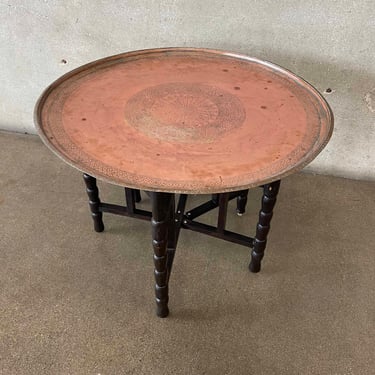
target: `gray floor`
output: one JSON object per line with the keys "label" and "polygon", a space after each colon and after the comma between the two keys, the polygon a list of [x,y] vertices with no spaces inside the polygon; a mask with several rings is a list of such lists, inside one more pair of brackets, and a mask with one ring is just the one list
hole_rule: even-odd
{"label": "gray floor", "polygon": [[[36,137],[0,133],[0,373],[5,374],[313,374],[375,374],[374,346],[375,298],[374,294],[375,184],[299,173],[283,181],[261,274],[252,274],[247,271],[248,249],[190,232],[182,231],[170,286],[170,315],[166,320],[154,317],[153,288],[153,272],[149,223],[111,215],[105,215],[106,232],[94,233],[80,173],[59,160]],[[235,216],[233,204],[229,216],[229,227],[252,235],[259,203],[259,190],[250,193],[249,211],[241,218]],[[103,201],[122,202],[122,188],[101,184]],[[191,204],[201,201],[202,197],[193,197]],[[147,207],[150,201],[144,196],[143,206]]]}

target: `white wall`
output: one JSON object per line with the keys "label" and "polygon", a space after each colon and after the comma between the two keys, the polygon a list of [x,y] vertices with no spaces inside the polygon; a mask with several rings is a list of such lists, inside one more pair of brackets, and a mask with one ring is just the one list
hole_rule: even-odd
{"label": "white wall", "polygon": [[287,68],[302,76],[321,91],[331,87],[334,92],[325,95],[332,107],[335,115],[336,125],[333,137],[327,148],[308,168],[317,172],[356,178],[375,179],[375,46],[375,14],[373,1],[367,0],[318,1],[290,0],[279,1],[269,0],[198,1],[168,0],[96,1],[18,0],[0,1],[0,128],[13,131],[35,133],[33,125],[33,106],[43,88],[62,74],[82,64],[104,56],[137,49],[173,46],[187,46],[226,49],[270,60]]}

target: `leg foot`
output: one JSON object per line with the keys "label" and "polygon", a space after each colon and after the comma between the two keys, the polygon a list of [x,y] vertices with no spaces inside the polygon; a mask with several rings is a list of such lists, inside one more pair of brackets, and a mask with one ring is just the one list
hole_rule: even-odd
{"label": "leg foot", "polygon": [[99,207],[100,203],[99,194],[95,178],[87,174],[82,174],[86,185],[86,191],[89,198],[89,204],[91,213],[94,223],[94,228],[96,232],[102,232],[104,229],[104,225],[102,219],[102,212],[99,211]]}
{"label": "leg foot", "polygon": [[261,258],[258,258],[257,260],[256,253],[254,256],[254,252],[252,252],[251,263],[250,261],[249,268],[250,272],[255,273],[256,273],[260,272],[261,266]]}
{"label": "leg foot", "polygon": [[158,300],[155,301],[157,301],[156,308],[156,315],[161,318],[166,318],[169,314],[169,309],[167,305],[163,305],[159,303],[158,304]]}
{"label": "leg foot", "polygon": [[171,205],[174,198],[174,194],[153,192],[151,193],[152,207],[152,217],[151,221],[152,231],[152,241],[154,253],[154,265],[156,308],[156,315],[163,318],[169,315],[168,302],[169,297],[168,292],[168,228],[170,220]]}
{"label": "leg foot", "polygon": [[276,181],[269,184],[263,186],[262,206],[259,215],[259,220],[257,225],[256,234],[254,241],[254,246],[251,255],[251,261],[249,265],[249,270],[254,273],[260,272],[261,266],[261,261],[263,257],[266,246],[267,240],[267,236],[270,229],[270,224],[272,217],[275,204],[280,185],[280,181]]}

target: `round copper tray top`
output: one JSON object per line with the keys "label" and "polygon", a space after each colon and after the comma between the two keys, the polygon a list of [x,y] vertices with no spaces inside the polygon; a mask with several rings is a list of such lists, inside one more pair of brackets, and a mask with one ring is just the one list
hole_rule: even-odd
{"label": "round copper tray top", "polygon": [[210,193],[232,191],[260,185],[278,179],[303,168],[324,148],[333,131],[333,116],[328,104],[314,88],[302,79],[279,66],[242,55],[222,51],[186,48],[166,48],[131,52],[106,58],[87,64],[64,75],[45,90],[36,106],[35,121],[41,138],[54,152],[69,164],[99,179],[123,186],[153,191],[188,193]]}

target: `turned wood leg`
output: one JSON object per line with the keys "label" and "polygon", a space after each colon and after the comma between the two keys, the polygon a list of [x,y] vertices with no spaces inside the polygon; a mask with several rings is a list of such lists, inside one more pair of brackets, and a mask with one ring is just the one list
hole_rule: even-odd
{"label": "turned wood leg", "polygon": [[87,174],[82,174],[86,185],[86,191],[89,198],[89,204],[91,213],[94,223],[94,228],[96,232],[102,232],[104,229],[104,225],[102,219],[102,212],[99,211],[99,207],[100,203],[99,194],[95,178]]}
{"label": "turned wood leg", "polygon": [[174,195],[170,193],[151,192],[152,208],[152,217],[151,221],[152,229],[152,241],[154,253],[154,263],[156,310],[156,315],[163,318],[169,315],[168,304],[168,257],[167,253],[168,247],[168,227],[170,223],[169,218],[171,210],[170,206],[174,197]]}
{"label": "turned wood leg", "polygon": [[270,224],[273,214],[273,209],[275,205],[277,196],[279,189],[280,185],[280,181],[276,181],[269,184],[263,186],[262,206],[259,215],[259,219],[256,230],[256,235],[254,239],[254,246],[251,255],[251,261],[249,267],[250,271],[254,273],[259,272],[261,268],[261,261],[263,257],[266,246],[267,240],[267,236],[270,229]]}
{"label": "turned wood leg", "polygon": [[241,191],[239,196],[237,198],[237,210],[236,208],[237,214],[238,216],[242,216],[245,212],[246,208],[247,200],[249,189],[247,189]]}

